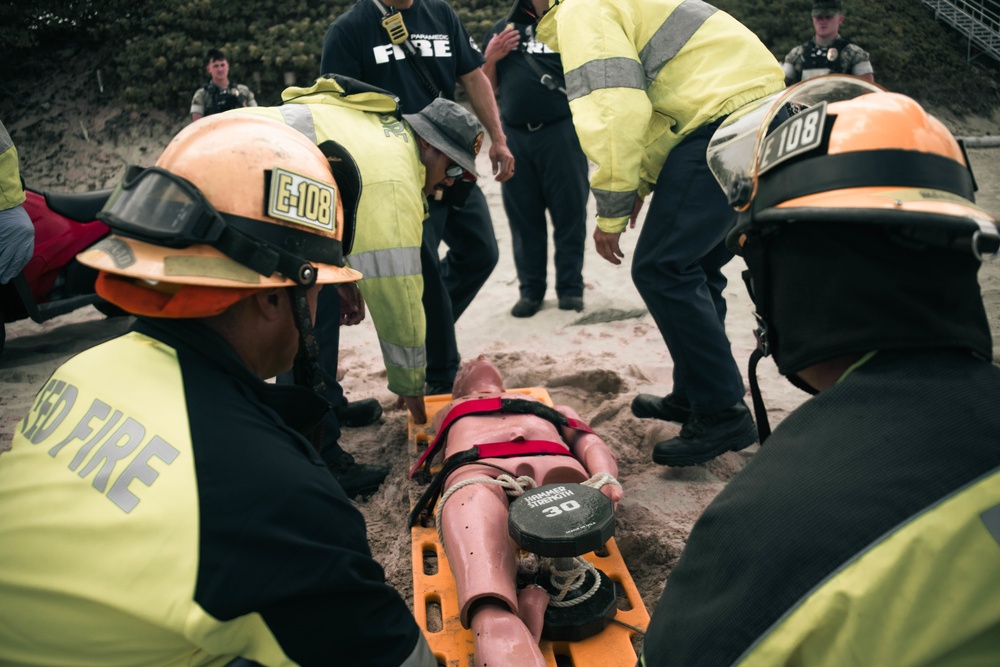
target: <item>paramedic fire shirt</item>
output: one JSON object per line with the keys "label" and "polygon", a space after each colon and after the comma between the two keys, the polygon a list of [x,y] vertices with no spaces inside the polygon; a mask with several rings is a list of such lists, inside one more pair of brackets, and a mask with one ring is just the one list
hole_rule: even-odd
{"label": "paramedic fire shirt", "polygon": [[[359,0],[354,6],[331,24],[325,37],[321,65],[321,74],[334,73],[345,75],[387,90],[400,97],[402,113],[417,113],[436,97],[423,83],[419,73],[409,61],[402,46],[393,45],[381,23],[382,16],[370,0]],[[457,78],[475,70],[485,62],[483,55],[451,7],[441,0],[415,0],[411,8],[401,12],[411,43],[422,53],[422,60],[436,87],[449,99],[454,99],[454,89]]]}

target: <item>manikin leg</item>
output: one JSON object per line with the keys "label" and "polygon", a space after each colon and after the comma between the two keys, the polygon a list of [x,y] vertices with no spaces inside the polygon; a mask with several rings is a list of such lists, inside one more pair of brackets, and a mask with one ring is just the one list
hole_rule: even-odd
{"label": "manikin leg", "polygon": [[[481,667],[501,667],[511,665],[522,667],[546,667],[538,643],[547,597],[542,589],[528,591],[519,596],[516,590],[516,568],[515,547],[507,532],[508,501],[505,492],[499,486],[477,483],[459,489],[448,498],[442,513],[442,525],[445,551],[456,582],[462,625],[472,628],[476,647],[476,666]],[[469,466],[449,477],[448,487],[464,479],[483,476],[483,469],[475,470],[476,466]],[[526,603],[525,613],[531,628],[518,616],[521,600]],[[546,596],[544,601],[540,600],[539,593]]]}
{"label": "manikin leg", "polygon": [[544,622],[544,616],[550,598],[548,592],[539,585],[530,585],[518,591],[518,601],[519,607],[518,616],[531,633],[536,645],[540,640]]}
{"label": "manikin leg", "polygon": [[504,667],[512,665],[519,667],[545,667],[546,663],[538,645],[538,641],[520,618],[505,605],[495,600],[482,599],[473,605],[471,612],[471,627],[475,640],[475,667]]}
{"label": "manikin leg", "polygon": [[[463,626],[469,627],[468,611],[471,604],[481,598],[490,598],[516,613],[517,609],[516,584],[516,547],[510,539],[507,528],[507,497],[503,489],[495,485],[475,483],[457,490],[446,501],[441,518],[445,552],[455,579]],[[457,472],[448,479],[447,485],[451,486],[465,478],[482,476],[481,471],[471,470],[478,466],[467,466],[465,470]]]}

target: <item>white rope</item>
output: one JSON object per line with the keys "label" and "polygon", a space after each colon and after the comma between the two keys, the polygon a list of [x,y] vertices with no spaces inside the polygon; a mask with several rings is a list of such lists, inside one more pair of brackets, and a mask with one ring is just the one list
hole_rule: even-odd
{"label": "white rope", "polygon": [[583,485],[598,489],[607,484],[611,484],[618,487],[620,489],[622,489],[620,482],[609,473],[605,471],[597,473],[587,480],[581,483]]}
{"label": "white rope", "polygon": [[[554,564],[554,559],[545,559],[545,563],[549,566],[551,586],[559,591],[558,595],[551,596],[550,605],[554,607],[568,607],[583,603],[598,592],[601,582],[601,573],[593,565],[578,555],[574,560],[574,565],[572,569],[563,571],[556,568]],[[621,484],[609,473],[605,471],[595,474],[589,479],[580,484],[597,489],[607,484],[611,484],[621,489]],[[588,571],[594,575],[594,583],[588,591],[571,600],[564,599],[569,593],[578,589],[583,586]]]}
{"label": "white rope", "polygon": [[466,486],[473,484],[482,484],[497,485],[504,489],[507,495],[513,497],[519,497],[527,490],[538,487],[536,483],[530,476],[520,476],[515,478],[503,472],[497,478],[481,477],[466,479],[452,486],[442,495],[435,508],[435,523],[440,544],[444,547],[444,535],[441,520],[444,504],[453,493]]}
{"label": "white rope", "polygon": [[[545,559],[550,568],[550,584],[560,592],[556,595],[551,597],[549,604],[554,607],[564,608],[583,603],[598,592],[601,582],[601,574],[591,563],[578,556],[573,558],[575,567],[569,570],[559,570],[555,567],[554,559]],[[570,600],[564,600],[565,596],[583,586],[588,571],[593,573],[595,580],[591,588],[579,596]]]}
{"label": "white rope", "polygon": [[534,577],[539,573],[541,566],[541,557],[537,554],[530,552],[519,550],[516,557],[517,567],[517,572],[519,576],[528,577]]}
{"label": "white rope", "polygon": [[[601,583],[601,574],[593,565],[580,556],[573,558],[574,568],[567,570],[558,570],[553,558],[541,558],[542,562],[550,572],[550,583],[553,589],[560,591],[556,595],[550,594],[550,604],[554,607],[568,607],[583,603],[597,593]],[[495,478],[481,477],[467,479],[452,486],[442,495],[435,509],[435,523],[440,544],[444,547],[444,535],[442,525],[443,506],[452,494],[460,489],[472,484],[485,484],[501,486],[509,497],[515,498],[538,486],[534,479],[528,476],[521,476],[514,478],[504,472]],[[580,484],[597,489],[609,484],[622,488],[620,483],[609,472],[600,472]],[[588,591],[570,600],[564,600],[568,594],[582,587],[586,579],[587,571],[594,575],[594,583]]]}

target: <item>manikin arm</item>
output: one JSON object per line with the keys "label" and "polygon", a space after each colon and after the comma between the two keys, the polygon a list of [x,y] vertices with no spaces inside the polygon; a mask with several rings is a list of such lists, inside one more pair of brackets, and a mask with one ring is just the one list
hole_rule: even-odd
{"label": "manikin arm", "polygon": [[[564,440],[568,443],[573,454],[580,461],[591,476],[605,471],[617,479],[618,470],[617,463],[613,453],[607,445],[598,435],[591,433],[584,433],[565,427],[561,429]],[[623,492],[621,488],[612,484],[605,484],[600,490],[617,505],[623,497]],[[554,408],[560,412],[570,418],[582,421],[577,412],[568,406],[561,405]]]}

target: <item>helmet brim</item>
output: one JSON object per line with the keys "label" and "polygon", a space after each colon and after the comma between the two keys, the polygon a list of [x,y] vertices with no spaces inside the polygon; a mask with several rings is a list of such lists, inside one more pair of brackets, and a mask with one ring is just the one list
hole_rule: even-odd
{"label": "helmet brim", "polygon": [[[179,249],[156,245],[125,237],[112,235],[77,255],[77,259],[84,265],[113,274],[160,283],[240,288],[267,288],[296,285],[294,281],[276,273],[267,278],[236,262],[217,250],[207,245],[194,245]],[[313,263],[317,270],[317,284],[345,283],[359,280],[362,276],[357,270],[321,263]]]}
{"label": "helmet brim", "polygon": [[920,188],[890,187],[866,187],[830,191],[808,195],[789,200],[767,209],[775,217],[786,213],[790,217],[801,217],[801,213],[814,209],[865,209],[874,222],[878,222],[882,212],[890,212],[890,216],[901,213],[934,214],[998,223],[998,218],[964,198],[944,191]]}
{"label": "helmet brim", "polygon": [[995,255],[1000,247],[1000,234],[997,229],[998,218],[961,197],[944,191],[917,188],[868,187],[831,191],[803,196],[756,212],[752,215],[741,214],[739,222],[727,236],[727,246],[737,255],[743,255],[743,245],[751,228],[775,223],[836,222],[847,224],[880,225],[927,244],[971,248],[974,254],[982,259]]}

